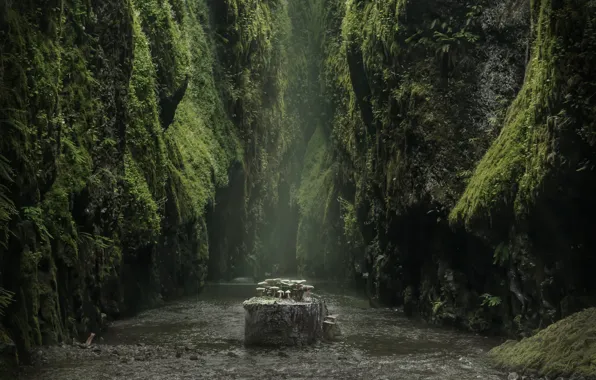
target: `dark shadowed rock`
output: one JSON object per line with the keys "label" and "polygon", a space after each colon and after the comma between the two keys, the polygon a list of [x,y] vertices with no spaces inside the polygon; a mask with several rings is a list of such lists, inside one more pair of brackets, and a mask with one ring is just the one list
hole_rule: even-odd
{"label": "dark shadowed rock", "polygon": [[298,345],[311,344],[323,338],[323,319],[328,313],[325,303],[320,299],[312,297],[310,301],[298,302],[287,299],[277,299],[270,297],[255,297],[244,302],[245,316],[245,345],[293,346]]}

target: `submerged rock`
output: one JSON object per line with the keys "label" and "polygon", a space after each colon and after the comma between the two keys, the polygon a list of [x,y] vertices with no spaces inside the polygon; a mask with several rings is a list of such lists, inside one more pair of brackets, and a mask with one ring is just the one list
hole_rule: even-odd
{"label": "submerged rock", "polygon": [[308,301],[298,302],[288,299],[278,299],[270,297],[255,297],[244,302],[245,316],[245,345],[293,346],[311,344],[323,338],[323,320],[328,313],[325,303],[320,299],[313,297]]}

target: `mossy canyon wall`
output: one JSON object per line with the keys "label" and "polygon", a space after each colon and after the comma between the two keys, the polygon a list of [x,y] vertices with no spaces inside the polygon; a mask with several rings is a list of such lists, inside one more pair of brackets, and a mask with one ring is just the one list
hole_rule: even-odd
{"label": "mossy canyon wall", "polygon": [[121,317],[165,299],[198,292],[210,271],[213,277],[252,274],[255,253],[260,251],[265,214],[276,205],[280,168],[293,132],[285,126],[286,54],[285,41],[291,28],[285,1],[257,1],[105,0],[97,1],[57,0],[37,2],[3,0],[0,5],[0,176],[0,310],[3,342],[13,339],[23,360],[35,345],[50,344],[100,331],[106,320]]}
{"label": "mossy canyon wall", "polygon": [[429,320],[461,326],[475,331],[526,334],[595,303],[596,287],[591,272],[594,265],[593,211],[594,172],[595,70],[593,66],[596,17],[594,1],[524,0],[477,1],[439,0],[413,1],[323,0],[325,12],[324,58],[321,72],[332,117],[310,141],[306,164],[317,163],[320,176],[303,177],[302,189],[309,184],[318,191],[307,203],[319,212],[303,215],[319,224],[304,241],[316,242],[318,249],[308,251],[315,263],[320,251],[341,254],[341,261],[333,261],[365,286],[373,304],[402,304],[407,314],[417,312]]}
{"label": "mossy canyon wall", "polygon": [[403,305],[406,312],[475,330],[525,334],[596,302],[592,228],[595,152],[594,144],[596,20],[593,0],[420,0],[23,0],[0,0],[0,282],[1,340],[14,339],[23,359],[30,348],[98,331],[107,319],[117,318],[165,299],[198,292],[208,276],[213,279],[292,272],[353,282],[366,289],[373,304]]}

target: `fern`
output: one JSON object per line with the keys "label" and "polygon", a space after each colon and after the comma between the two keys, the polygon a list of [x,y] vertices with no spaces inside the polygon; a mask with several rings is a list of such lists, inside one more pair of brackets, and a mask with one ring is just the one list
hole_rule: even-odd
{"label": "fern", "polygon": [[500,297],[491,295],[487,293],[486,293],[481,296],[482,300],[483,298],[482,306],[487,306],[492,308],[500,305],[502,301]]}
{"label": "fern", "polygon": [[13,301],[14,293],[7,290],[3,288],[0,288],[0,316],[4,316],[4,312],[9,305]]}
{"label": "fern", "polygon": [[84,232],[80,232],[78,241],[82,245],[87,245],[92,248],[101,250],[108,249],[114,246],[113,240],[103,236],[99,236]]}
{"label": "fern", "polygon": [[434,316],[437,316],[442,307],[444,306],[445,302],[440,300],[438,300],[433,302],[432,303],[432,312]]}
{"label": "fern", "polygon": [[43,240],[48,241],[53,238],[49,232],[45,224],[43,217],[42,210],[38,207],[25,207],[22,209],[24,217],[34,223],[38,232],[40,236]]}
{"label": "fern", "polygon": [[[0,237],[0,246],[5,246],[5,242],[7,238],[8,230],[7,225],[11,218],[16,212],[15,206],[8,196],[9,191],[7,187],[3,185],[0,185],[0,231],[4,236],[3,241]],[[1,182],[12,183],[12,170],[7,159],[0,154],[0,178]]]}

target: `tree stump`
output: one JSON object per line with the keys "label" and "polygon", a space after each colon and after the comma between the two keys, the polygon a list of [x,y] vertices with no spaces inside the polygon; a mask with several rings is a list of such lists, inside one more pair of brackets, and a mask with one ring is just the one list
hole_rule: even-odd
{"label": "tree stump", "polygon": [[278,299],[271,297],[254,297],[244,302],[245,316],[245,345],[274,346],[295,346],[311,344],[323,338],[323,320],[328,313],[325,303],[320,299],[313,297],[308,300],[299,302],[289,299]]}
{"label": "tree stump", "polygon": [[338,324],[336,320],[338,316],[336,315],[329,315],[324,318],[323,325],[323,333],[325,340],[331,341],[335,340],[341,336],[341,331]]}

